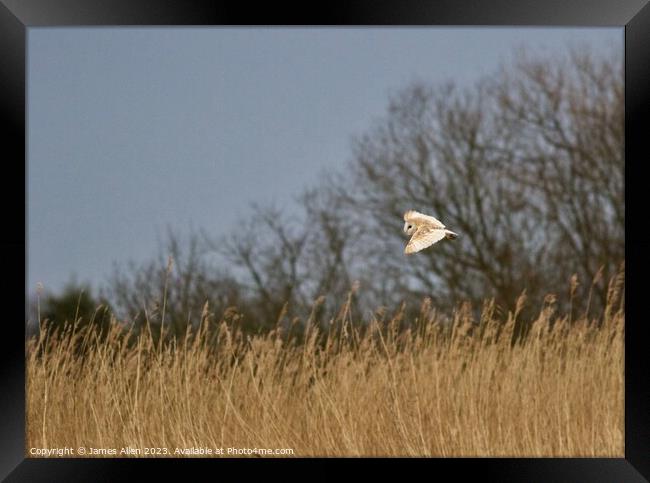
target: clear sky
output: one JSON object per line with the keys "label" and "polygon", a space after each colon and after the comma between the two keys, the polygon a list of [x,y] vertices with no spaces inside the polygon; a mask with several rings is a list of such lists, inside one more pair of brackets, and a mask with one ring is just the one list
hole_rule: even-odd
{"label": "clear sky", "polygon": [[294,196],[317,181],[323,170],[339,169],[350,159],[350,140],[370,127],[374,119],[384,114],[389,95],[413,81],[470,83],[512,57],[516,47],[560,54],[572,45],[587,45],[596,50],[623,49],[623,28],[169,28],[29,28],[28,35],[28,158],[27,162],[28,290],[31,294],[39,281],[49,290],[59,291],[74,273],[78,281],[98,286],[110,275],[113,265],[152,258],[168,225],[183,235],[199,227],[216,236],[232,231],[254,202],[292,209]]}

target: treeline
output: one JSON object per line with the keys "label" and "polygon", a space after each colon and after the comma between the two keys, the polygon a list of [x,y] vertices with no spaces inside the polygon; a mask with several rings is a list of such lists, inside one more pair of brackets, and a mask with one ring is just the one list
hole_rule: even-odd
{"label": "treeline", "polygon": [[[445,313],[466,302],[478,312],[486,299],[493,299],[497,311],[505,317],[525,289],[527,310],[538,312],[551,293],[553,302],[580,316],[604,310],[612,281],[624,268],[623,66],[621,56],[595,54],[573,49],[562,59],[519,54],[510,65],[464,89],[452,84],[411,84],[390,98],[385,115],[354,141],[347,169],[325,176],[320,184],[299,195],[299,215],[253,206],[248,220],[233,229],[231,236],[215,239],[200,231],[184,239],[171,231],[157,258],[117,270],[100,293],[117,317],[128,324],[165,324],[180,335],[189,324],[200,320],[206,302],[214,313],[237,310],[246,329],[257,330],[276,326],[278,320],[290,325],[295,316],[305,320],[310,313],[325,322],[350,298],[349,308],[362,320],[379,311],[403,310],[415,316],[424,298],[430,299],[433,308]],[[437,216],[461,236],[407,258],[403,254],[402,214],[410,208]]]}

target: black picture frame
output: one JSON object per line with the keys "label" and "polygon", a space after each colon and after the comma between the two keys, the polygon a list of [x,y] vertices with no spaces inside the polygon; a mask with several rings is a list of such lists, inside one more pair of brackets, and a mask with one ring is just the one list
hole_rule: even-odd
{"label": "black picture frame", "polygon": [[[431,475],[451,474],[460,479],[470,472],[493,481],[560,481],[621,482],[650,480],[650,366],[644,331],[644,275],[648,273],[650,240],[643,223],[647,215],[648,190],[644,188],[643,166],[650,158],[647,123],[650,104],[650,7],[647,0],[545,0],[496,0],[481,2],[466,0],[377,2],[370,0],[313,4],[306,2],[295,4],[284,10],[275,3],[261,3],[253,9],[244,4],[185,0],[0,0],[0,106],[5,128],[3,166],[6,172],[0,192],[6,225],[0,238],[6,268],[0,282],[4,303],[11,308],[8,321],[4,319],[0,371],[0,476],[10,481],[121,481],[145,464],[148,469],[185,472],[188,468],[177,459],[136,460],[132,459],[25,459],[25,375],[24,336],[25,306],[19,302],[26,272],[26,212],[13,207],[20,197],[26,198],[26,47],[27,29],[38,26],[243,25],[354,25],[365,26],[405,25],[512,26],[617,26],[625,28],[625,141],[626,267],[625,402],[625,458],[577,458],[511,459],[493,458],[418,459],[408,460]],[[259,465],[303,465],[306,460],[295,461],[263,459],[254,461]],[[241,470],[253,460],[220,461],[221,471],[235,464]],[[375,459],[371,466],[380,470],[392,461]],[[327,476],[329,471],[318,459],[319,476]],[[192,460],[195,465],[218,463],[213,460]],[[354,464],[354,459],[341,460],[346,466]],[[341,475],[338,469],[328,474],[333,477]]]}

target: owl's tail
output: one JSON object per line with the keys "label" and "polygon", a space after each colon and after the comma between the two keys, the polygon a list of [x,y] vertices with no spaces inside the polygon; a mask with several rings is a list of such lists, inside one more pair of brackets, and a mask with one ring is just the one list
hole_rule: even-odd
{"label": "owl's tail", "polygon": [[445,235],[447,239],[451,239],[452,240],[457,238],[458,236],[458,234],[452,231],[445,229]]}

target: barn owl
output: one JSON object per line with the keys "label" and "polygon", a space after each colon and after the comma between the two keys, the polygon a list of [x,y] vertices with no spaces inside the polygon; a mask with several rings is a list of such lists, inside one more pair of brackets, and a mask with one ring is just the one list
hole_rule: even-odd
{"label": "barn owl", "polygon": [[412,235],[411,238],[405,248],[404,253],[408,255],[419,251],[430,246],[444,238],[454,239],[458,236],[456,233],[446,229],[445,225],[435,218],[431,216],[425,215],[411,209],[404,214],[404,232],[408,235]]}

